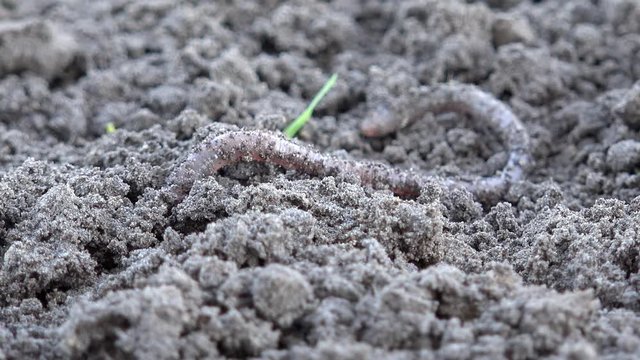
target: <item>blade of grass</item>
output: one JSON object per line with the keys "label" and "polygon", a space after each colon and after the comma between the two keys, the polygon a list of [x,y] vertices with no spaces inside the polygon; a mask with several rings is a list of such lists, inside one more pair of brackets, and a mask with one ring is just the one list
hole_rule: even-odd
{"label": "blade of grass", "polygon": [[316,106],[331,89],[334,85],[337,80],[338,76],[337,74],[333,74],[324,85],[320,90],[314,97],[306,109],[292,122],[285,128],[284,132],[287,138],[293,138],[299,131],[310,119]]}

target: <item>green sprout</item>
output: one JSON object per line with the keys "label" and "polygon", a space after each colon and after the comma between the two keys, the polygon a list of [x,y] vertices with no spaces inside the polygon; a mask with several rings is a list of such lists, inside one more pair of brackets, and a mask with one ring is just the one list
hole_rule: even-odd
{"label": "green sprout", "polygon": [[285,128],[284,133],[289,139],[294,137],[299,131],[310,119],[315,108],[318,104],[323,98],[331,89],[334,85],[337,80],[338,76],[337,74],[333,74],[315,96],[305,110],[292,122]]}
{"label": "green sprout", "polygon": [[114,123],[112,122],[108,122],[105,126],[105,132],[108,134],[110,134],[116,131],[116,127]]}

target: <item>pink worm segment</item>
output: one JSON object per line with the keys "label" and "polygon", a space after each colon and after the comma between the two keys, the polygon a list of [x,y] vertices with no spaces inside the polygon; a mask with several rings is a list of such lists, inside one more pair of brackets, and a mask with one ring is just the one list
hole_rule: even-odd
{"label": "pink worm segment", "polygon": [[427,112],[438,114],[448,112],[467,114],[483,123],[496,132],[509,152],[509,158],[501,174],[490,177],[477,179],[471,188],[472,192],[498,190],[505,187],[511,182],[521,180],[524,176],[531,163],[530,146],[530,140],[526,129],[514,113],[504,104],[488,93],[473,85],[454,83],[437,85],[420,89],[420,103],[416,104],[412,116],[404,117],[394,116],[388,110],[368,118],[361,123],[361,133],[367,137],[380,137],[398,131],[414,122]]}
{"label": "pink worm segment", "polygon": [[243,161],[254,161],[278,165],[286,169],[297,170],[313,176],[334,176],[350,174],[356,175],[362,183],[377,189],[389,189],[400,197],[414,198],[419,196],[425,177],[413,173],[392,168],[379,164],[352,161],[340,159],[318,153],[310,148],[288,140],[278,133],[259,131],[235,131],[205,140],[168,178],[168,185],[171,192],[177,196],[176,202],[179,202],[186,196],[196,179],[212,175],[224,167]]}

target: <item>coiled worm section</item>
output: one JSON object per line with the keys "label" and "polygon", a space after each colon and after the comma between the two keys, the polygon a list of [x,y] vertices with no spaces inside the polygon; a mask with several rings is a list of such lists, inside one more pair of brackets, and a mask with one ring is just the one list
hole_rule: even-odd
{"label": "coiled worm section", "polygon": [[[431,177],[425,174],[389,167],[382,164],[341,159],[319,153],[311,148],[285,138],[279,133],[260,131],[234,131],[204,140],[198,147],[168,178],[167,185],[171,193],[175,195],[174,202],[180,202],[188,193],[196,180],[213,174],[225,167],[243,161],[251,161],[276,165],[317,177],[351,175],[356,176],[363,185],[368,185],[375,189],[388,189],[402,198],[417,198],[428,182],[436,182],[448,188],[464,187],[477,196],[480,200],[494,202],[498,200],[511,182],[521,179],[529,162],[529,138],[522,124],[506,106],[491,96],[472,86],[466,85],[442,85],[430,89],[428,98],[421,110],[439,113],[450,111],[468,113],[493,128],[504,141],[510,155],[504,170],[500,174],[489,177],[477,177],[468,181],[455,178],[443,178]],[[379,122],[381,118],[364,122],[361,127],[366,136],[379,136],[406,126],[411,121],[399,122],[387,117],[385,122]]]}
{"label": "coiled worm section", "polygon": [[501,139],[509,154],[507,163],[499,175],[475,180],[470,187],[471,192],[494,192],[504,189],[509,183],[523,179],[531,163],[530,146],[529,136],[524,126],[514,113],[503,103],[488,93],[473,85],[454,83],[449,84],[442,84],[421,88],[419,92],[419,100],[412,111],[413,116],[404,117],[391,115],[387,110],[376,116],[372,116],[363,121],[360,126],[361,133],[367,137],[380,137],[397,131],[409,125],[428,112],[436,114],[451,112],[466,114],[487,126]]}

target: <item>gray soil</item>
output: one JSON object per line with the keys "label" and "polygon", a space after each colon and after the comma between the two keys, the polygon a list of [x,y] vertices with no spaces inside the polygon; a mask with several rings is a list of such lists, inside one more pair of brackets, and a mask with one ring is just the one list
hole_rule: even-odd
{"label": "gray soil", "polygon": [[[639,0],[492,0],[480,1],[410,0],[172,1],[0,0],[0,359],[114,358],[409,359],[636,359],[640,357],[640,23]],[[534,164],[526,180],[514,183],[499,202],[481,202],[465,190],[426,186],[417,199],[408,200],[362,185],[349,176],[317,178],[272,165],[243,162],[196,181],[183,202],[167,202],[166,178],[204,138],[240,129],[281,131],[335,71],[341,78],[298,137],[300,142],[343,159],[381,162],[394,167],[451,177],[494,174],[508,158],[499,138],[463,115],[424,115],[422,120],[389,136],[371,140],[359,134],[359,123],[377,109],[378,99],[395,99],[397,107],[420,106],[408,100],[418,86],[454,81],[475,84],[504,102],[520,117],[530,135]],[[107,124],[115,124],[116,132],[104,131]]]}

